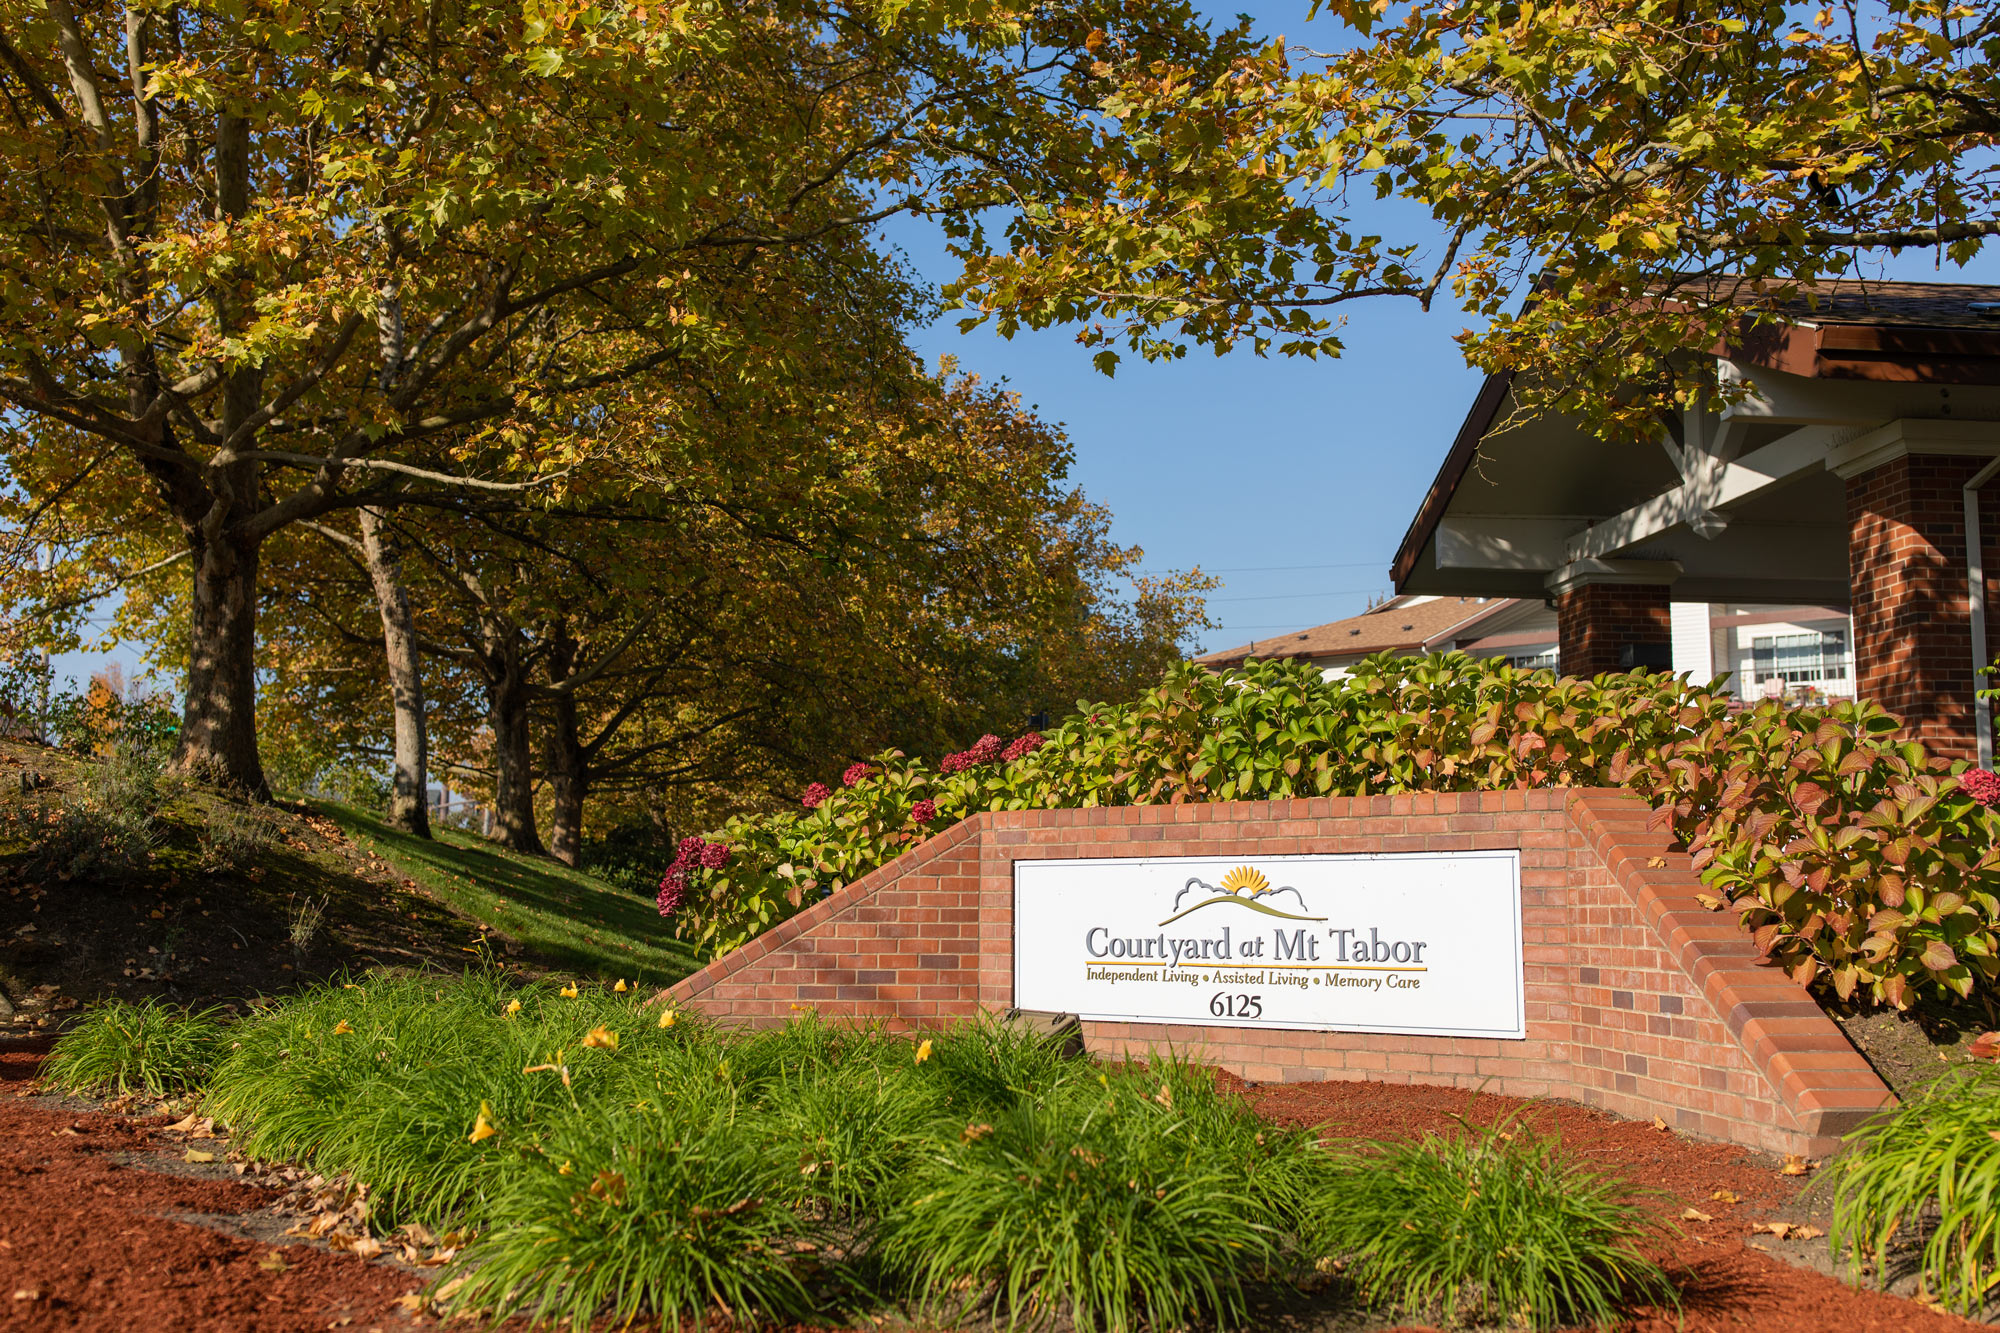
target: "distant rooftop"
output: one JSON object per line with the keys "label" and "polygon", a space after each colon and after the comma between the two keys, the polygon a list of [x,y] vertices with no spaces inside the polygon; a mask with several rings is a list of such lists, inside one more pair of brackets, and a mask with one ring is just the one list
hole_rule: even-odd
{"label": "distant rooftop", "polygon": [[1514,604],[1513,600],[1464,597],[1421,599],[1397,597],[1358,616],[1269,637],[1197,657],[1196,662],[1212,666],[1235,665],[1252,656],[1262,659],[1362,656],[1380,651],[1418,651],[1457,630]]}

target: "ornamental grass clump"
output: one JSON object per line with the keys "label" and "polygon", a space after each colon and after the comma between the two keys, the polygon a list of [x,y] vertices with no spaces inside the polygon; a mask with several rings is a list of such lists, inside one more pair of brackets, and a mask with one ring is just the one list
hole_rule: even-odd
{"label": "ornamental grass clump", "polygon": [[[478,1212],[492,1179],[521,1151],[534,1151],[547,1125],[558,1116],[600,1102],[633,1099],[670,1079],[665,1072],[705,1038],[691,1021],[661,1031],[630,996],[593,988],[571,996],[551,985],[516,987],[489,973],[458,980],[419,977],[372,979],[311,990],[235,1028],[231,1050],[213,1071],[203,1109],[240,1127],[239,1144],[251,1157],[307,1163],[327,1175],[348,1174],[371,1185],[375,1218],[443,1226],[467,1211]],[[616,1047],[590,1043],[596,1031],[619,1035]],[[478,1118],[493,1132],[474,1137]]]}
{"label": "ornamental grass clump", "polygon": [[[1209,1072],[1169,1064],[1080,1078],[977,1119],[968,1118],[953,1137],[932,1143],[883,1223],[881,1263],[914,1298],[951,1318],[978,1312],[1008,1326],[1066,1319],[1079,1329],[1172,1328],[1199,1322],[1239,1325],[1245,1314],[1244,1282],[1276,1272],[1287,1251],[1287,1201],[1272,1198],[1238,1150],[1248,1143],[1262,1144],[1254,1117],[1239,1104],[1222,1105]],[[1272,1134],[1265,1155],[1307,1151],[1305,1136]]]}
{"label": "ornamental grass clump", "polygon": [[167,1096],[186,1092],[203,1084],[226,1043],[221,1009],[209,1008],[192,1011],[148,999],[136,1004],[118,1000],[101,1005],[61,1037],[41,1073],[52,1086],[75,1094],[134,1093]]}
{"label": "ornamental grass clump", "polygon": [[817,1306],[806,1260],[825,1239],[820,1223],[784,1202],[798,1168],[770,1152],[726,1084],[707,1094],[640,1110],[600,1106],[556,1120],[535,1153],[523,1157],[493,1192],[489,1226],[466,1253],[466,1283],[453,1295],[454,1308],[480,1311],[497,1320],[516,1314],[584,1329],[605,1315],[622,1327],[644,1312],[671,1326],[720,1310],[737,1320],[808,1321]]}
{"label": "ornamental grass clump", "polygon": [[1836,1255],[1846,1254],[1857,1270],[1865,1261],[1884,1274],[1899,1260],[1899,1247],[1913,1245],[1924,1290],[1930,1298],[1970,1317],[1983,1312],[2000,1284],[2000,1069],[1984,1066],[1953,1070],[1908,1101],[1858,1129],[1831,1166],[1835,1196],[1829,1239]]}
{"label": "ornamental grass clump", "polygon": [[1544,1329],[1583,1323],[1605,1325],[1632,1303],[1675,1304],[1675,1291],[1660,1266],[1639,1248],[1656,1230],[1624,1183],[1595,1175],[1566,1158],[1556,1140],[1534,1137],[1511,1119],[1454,1136],[1428,1135],[1416,1143],[1361,1145],[1333,1169],[1319,1201],[1313,1237],[1331,1260],[1343,1264],[1365,1299],[1450,1325],[1480,1323]]}

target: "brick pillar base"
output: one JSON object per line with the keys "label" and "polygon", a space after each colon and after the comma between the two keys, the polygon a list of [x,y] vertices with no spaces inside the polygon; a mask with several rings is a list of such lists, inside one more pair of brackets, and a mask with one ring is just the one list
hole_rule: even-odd
{"label": "brick pillar base", "polygon": [[[1902,718],[1909,732],[1943,757],[1970,760],[1976,756],[1963,486],[1987,461],[1976,457],[1906,455],[1846,479],[1850,580],[1858,694]],[[2000,505],[1991,498],[2000,488],[1993,487],[1982,512],[1989,619],[1987,662],[1996,657],[1993,614],[2000,570]]]}
{"label": "brick pillar base", "polygon": [[1662,671],[1671,670],[1670,587],[1664,584],[1585,583],[1557,594],[1560,674],[1588,677],[1602,673],[1643,667]]}

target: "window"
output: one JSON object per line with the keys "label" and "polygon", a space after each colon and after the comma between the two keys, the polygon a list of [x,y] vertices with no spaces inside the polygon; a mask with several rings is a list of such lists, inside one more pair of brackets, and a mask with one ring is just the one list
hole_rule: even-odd
{"label": "window", "polygon": [[1554,647],[1520,655],[1513,655],[1505,659],[1511,665],[1522,670],[1554,670],[1557,665],[1557,651]]}
{"label": "window", "polygon": [[1848,652],[1846,631],[1834,630],[1825,632],[1809,632],[1758,637],[1753,639],[1750,675],[1755,684],[1777,681],[1786,684],[1808,684],[1845,679],[1848,674]]}

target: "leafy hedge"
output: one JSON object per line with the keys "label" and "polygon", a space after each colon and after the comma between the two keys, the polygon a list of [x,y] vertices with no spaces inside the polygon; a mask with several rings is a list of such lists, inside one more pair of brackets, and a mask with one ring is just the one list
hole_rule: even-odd
{"label": "leafy hedge", "polygon": [[1734,910],[1770,960],[1845,997],[1906,1007],[1925,992],[1964,995],[2000,976],[1995,879],[2000,778],[1930,757],[1920,744],[1897,739],[1898,721],[1870,703],[1788,706],[1769,700],[1738,710],[1729,696],[1676,677],[1638,672],[1578,680],[1453,653],[1413,659],[1379,654],[1332,682],[1304,662],[1256,662],[1219,674],[1186,663],[1129,704],[1085,704],[1055,728],[1004,747],[992,737],[934,767],[891,750],[849,770],[838,789],[814,783],[797,811],[736,819],[676,861],[659,899],[683,936],[719,950],[732,947],[888,861],[950,822],[980,811],[1565,786],[1623,786],[1647,798],[1690,850],[1718,910]]}

